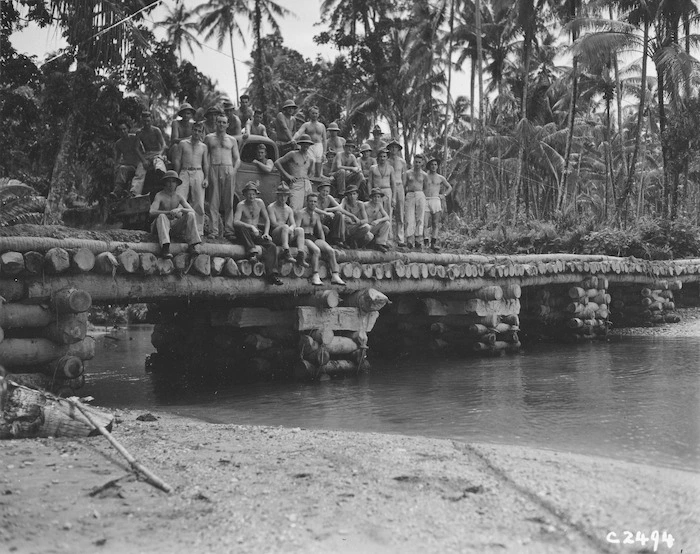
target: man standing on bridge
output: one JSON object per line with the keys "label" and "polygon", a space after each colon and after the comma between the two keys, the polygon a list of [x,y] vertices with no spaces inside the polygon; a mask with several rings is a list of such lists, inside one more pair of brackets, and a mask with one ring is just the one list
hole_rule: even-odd
{"label": "man standing on bridge", "polygon": [[440,219],[445,199],[452,191],[452,187],[445,178],[445,177],[437,173],[438,161],[436,158],[431,158],[426,165],[428,170],[425,190],[427,209],[430,214],[430,220],[432,231],[432,236],[430,246],[433,251],[438,252],[441,248],[436,244],[440,226]]}
{"label": "man standing on bridge", "polygon": [[296,142],[299,146],[299,150],[294,150],[289,152],[275,161],[275,165],[278,169],[283,177],[288,181],[291,190],[290,207],[296,212],[304,207],[304,197],[313,190],[309,178],[309,174],[313,167],[313,158],[310,152],[310,148],[314,143],[308,135],[303,134],[298,137]]}
{"label": "man standing on bridge", "polygon": [[203,122],[197,122],[192,126],[191,136],[181,141],[175,151],[175,156],[173,161],[174,169],[179,175],[182,183],[178,188],[178,193],[186,199],[190,199],[196,215],[198,232],[202,236],[204,232],[204,219],[205,191],[208,185],[209,165],[208,147],[201,141],[204,128]]}
{"label": "man standing on bridge", "polygon": [[210,172],[209,177],[209,206],[208,213],[210,220],[210,235],[217,238],[219,234],[219,214],[220,204],[223,200],[224,210],[224,236],[230,240],[235,236],[234,225],[234,203],[236,171],[241,164],[237,140],[226,133],[228,122],[226,115],[218,115],[215,120],[216,132],[206,136],[204,143],[208,147]]}

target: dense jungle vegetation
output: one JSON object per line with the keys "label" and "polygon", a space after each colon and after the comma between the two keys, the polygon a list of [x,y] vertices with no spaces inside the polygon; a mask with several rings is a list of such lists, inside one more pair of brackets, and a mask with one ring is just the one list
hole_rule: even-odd
{"label": "dense jungle vegetation", "polygon": [[[35,191],[20,198],[0,193],[3,222],[57,222],[65,205],[102,201],[112,186],[111,146],[116,138],[115,121],[124,117],[137,121],[141,107],[150,107],[160,128],[167,131],[177,104],[186,101],[203,110],[237,91],[218,91],[214,76],[204,75],[182,55],[210,37],[235,57],[249,56],[250,82],[240,86],[271,119],[285,99],[293,98],[302,110],[318,104],[325,124],[337,120],[344,134],[364,141],[377,120],[403,143],[405,158],[420,150],[446,160],[441,170],[455,186],[447,235],[452,248],[499,252],[572,251],[656,257],[699,256],[700,188],[698,69],[698,2],[687,0],[322,0],[318,17],[331,31],[318,32],[315,41],[336,47],[335,60],[309,59],[285,45],[277,23],[292,13],[275,0],[211,0],[204,2],[141,0],[0,0],[0,111],[5,125],[0,137],[0,177],[19,179]],[[40,61],[15,50],[10,38],[29,23],[59,28],[69,47]],[[454,90],[451,73],[458,67],[471,75],[469,90]],[[251,34],[249,53],[233,52],[231,36]],[[165,30],[166,39],[156,40],[155,27]],[[33,212],[19,209],[32,200]],[[152,23],[148,14],[163,15]]]}

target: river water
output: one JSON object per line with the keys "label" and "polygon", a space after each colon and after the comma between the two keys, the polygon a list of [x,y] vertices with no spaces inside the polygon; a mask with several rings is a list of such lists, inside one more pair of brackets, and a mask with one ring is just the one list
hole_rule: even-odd
{"label": "river water", "polygon": [[144,360],[154,350],[150,343],[151,326],[132,326],[116,339],[99,336],[96,358],[87,366],[88,379],[80,394],[93,396],[97,405],[142,410],[159,409],[212,422],[406,434],[474,441],[521,445],[609,457],[700,472],[700,338],[620,337],[608,343],[544,345],[517,356],[464,360],[372,359],[372,372],[358,377],[311,383],[214,384],[210,382],[180,386],[144,371]]}

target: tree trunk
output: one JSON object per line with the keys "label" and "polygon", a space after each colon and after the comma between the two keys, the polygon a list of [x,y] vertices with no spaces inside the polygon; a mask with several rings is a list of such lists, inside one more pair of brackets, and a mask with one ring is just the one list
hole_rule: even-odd
{"label": "tree trunk", "polygon": [[[532,40],[534,32],[533,25],[529,25],[529,17],[528,22],[525,27],[524,31],[523,78],[523,91],[521,103],[521,110],[522,114],[521,119],[522,123],[527,123],[527,102],[529,90],[529,72],[532,44]],[[525,189],[524,191],[526,202],[528,197],[526,188],[523,184],[522,174],[523,174],[525,151],[525,141],[521,139],[518,150],[518,156],[515,187],[515,207],[513,215],[513,222],[517,221],[517,209],[519,194],[521,186]]]}
{"label": "tree trunk", "polygon": [[65,209],[65,199],[73,184],[70,175],[70,167],[75,157],[80,127],[76,113],[72,110],[66,120],[60,146],[54,164],[49,191],[44,214],[44,225],[55,225],[61,223],[62,214]]}
{"label": "tree trunk", "polygon": [[234,78],[236,93],[236,103],[240,97],[237,75],[236,63],[234,46],[233,39],[233,29],[229,29],[229,35],[230,47],[232,59]]}
{"label": "tree trunk", "polygon": [[262,16],[260,6],[260,0],[255,0],[254,20],[256,43],[256,66],[255,73],[257,77],[259,94],[260,94],[260,108],[263,113],[264,123],[267,123],[267,119],[268,99],[264,81],[264,57],[262,49],[261,36],[261,30]]}
{"label": "tree trunk", "polygon": [[565,202],[565,198],[567,193],[568,181],[568,177],[575,124],[575,120],[578,83],[577,73],[578,69],[578,58],[574,55],[572,69],[572,94],[569,108],[568,121],[568,130],[565,151],[564,169],[560,186],[558,192],[557,205],[557,209],[561,209]]}

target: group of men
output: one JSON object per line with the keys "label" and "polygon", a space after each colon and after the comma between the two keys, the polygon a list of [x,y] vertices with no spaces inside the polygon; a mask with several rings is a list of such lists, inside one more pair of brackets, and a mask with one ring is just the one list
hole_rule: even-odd
{"label": "group of men", "polygon": [[[335,122],[327,127],[319,121],[319,109],[314,106],[309,109],[309,120],[301,123],[295,115],[299,107],[291,100],[285,102],[275,120],[272,134],[282,156],[274,162],[268,159],[265,145],[261,143],[253,162],[263,174],[277,168],[286,183],[277,192],[278,200],[263,210],[255,200],[259,192],[255,183],[248,183],[243,191],[244,200],[235,206],[235,180],[240,163],[239,142],[247,135],[269,136],[260,111],[250,108],[248,96],[243,95],[238,109],[228,100],[204,113],[204,120],[195,121],[196,110],[188,103],[181,105],[171,129],[170,144],[167,148],[163,134],[152,122],[152,114],[146,110],[142,114],[142,128],[133,136],[127,123],[119,123],[120,138],[115,144],[115,192],[141,194],[147,168],[160,170],[164,187],[152,203],[153,231],[158,232],[165,256],[169,254],[169,233],[179,230],[196,252],[204,232],[205,208],[209,219],[209,236],[217,237],[221,233],[219,211],[223,211],[223,237],[244,244],[249,254],[261,248],[271,282],[278,282],[275,244],[287,252],[291,240],[300,250],[295,262],[307,266],[307,254],[316,270],[320,255],[328,258],[334,284],[341,284],[333,247],[371,247],[386,252],[393,235],[397,246],[422,249],[424,242],[438,252],[437,239],[444,200],[453,188],[437,171],[439,161],[417,153],[410,168],[401,156],[402,145],[395,140],[384,143],[380,126],[374,126],[372,139],[361,145],[357,153],[354,141],[340,136],[340,129]],[[314,270],[311,281],[320,285],[318,272]],[[428,221],[433,235],[423,237]]]}

